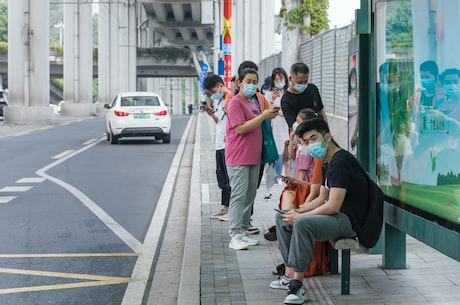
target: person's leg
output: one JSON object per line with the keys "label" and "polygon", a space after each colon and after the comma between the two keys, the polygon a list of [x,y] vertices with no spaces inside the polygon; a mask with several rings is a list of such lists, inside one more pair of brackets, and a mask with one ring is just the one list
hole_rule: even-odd
{"label": "person's leg", "polygon": [[289,256],[289,251],[291,242],[292,230],[292,226],[287,223],[288,222],[283,221],[281,213],[276,213],[275,217],[276,233],[277,239],[279,243],[281,255],[285,264],[288,262]]}
{"label": "person's leg", "polygon": [[355,234],[352,229],[351,223],[346,215],[342,213],[338,213],[333,215],[317,215],[301,217],[296,220],[292,229],[292,236],[289,249],[288,260],[285,266],[293,267],[295,272],[294,275],[294,279],[302,281],[306,269],[312,259],[313,248],[316,241],[323,241],[334,240],[340,237],[347,237],[354,236]]}
{"label": "person's leg", "polygon": [[216,153],[216,172],[218,184],[222,191],[221,202],[222,205],[227,207],[229,206],[230,194],[230,189],[231,191],[229,179],[226,167],[225,158],[225,150],[223,149],[221,150],[217,150]]}
{"label": "person's leg", "polygon": [[292,190],[285,190],[283,193],[283,195],[281,201],[281,209],[292,209],[296,208],[296,207],[293,201],[295,194],[296,193]]}
{"label": "person's leg", "polygon": [[249,207],[250,212],[251,205],[248,204],[248,197],[249,171],[249,166],[228,166],[227,169],[229,175],[231,188],[232,192],[231,191],[229,210],[229,223],[230,235],[233,236],[237,234],[242,234],[247,228],[246,218],[244,219],[246,211]]}
{"label": "person's leg", "polygon": [[277,175],[281,175],[283,168],[283,156],[284,155],[280,154],[278,160],[276,160],[275,166],[275,170]]}
{"label": "person's leg", "polygon": [[257,188],[258,180],[260,169],[260,165],[250,165],[252,166],[247,166],[248,170],[247,193],[247,203],[244,210],[243,227],[245,231],[248,229],[250,222],[251,215],[253,214],[253,207],[255,199],[257,192]]}

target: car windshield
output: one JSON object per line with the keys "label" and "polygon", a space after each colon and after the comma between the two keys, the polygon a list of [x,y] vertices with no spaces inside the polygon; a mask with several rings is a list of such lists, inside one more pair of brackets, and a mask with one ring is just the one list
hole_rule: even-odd
{"label": "car windshield", "polygon": [[121,100],[121,106],[123,107],[148,106],[160,106],[160,102],[158,98],[155,96],[138,96],[134,97],[123,97]]}

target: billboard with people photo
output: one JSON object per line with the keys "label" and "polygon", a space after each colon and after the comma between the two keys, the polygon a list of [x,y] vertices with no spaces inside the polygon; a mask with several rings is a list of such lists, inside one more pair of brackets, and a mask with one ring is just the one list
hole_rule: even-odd
{"label": "billboard with people photo", "polygon": [[460,43],[458,39],[458,33],[460,29],[460,0],[426,0],[422,1],[400,0],[398,1],[381,1],[376,3],[376,19],[377,97],[377,173],[379,182],[387,197],[396,202],[419,211],[424,215],[445,225],[460,228],[460,69]]}

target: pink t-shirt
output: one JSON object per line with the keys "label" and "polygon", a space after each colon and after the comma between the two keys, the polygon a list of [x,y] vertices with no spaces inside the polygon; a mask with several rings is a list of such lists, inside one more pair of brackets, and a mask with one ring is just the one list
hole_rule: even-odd
{"label": "pink t-shirt", "polygon": [[254,165],[261,163],[262,145],[262,132],[260,126],[245,134],[238,134],[234,128],[260,115],[260,111],[256,103],[245,99],[238,95],[235,95],[230,101],[227,110],[226,137],[225,156],[226,154],[226,165],[229,166]]}
{"label": "pink t-shirt", "polygon": [[294,148],[296,156],[295,158],[294,173],[295,178],[299,178],[299,172],[302,170],[306,171],[306,173],[303,179],[304,181],[311,182],[312,180],[314,165],[314,158],[309,155],[307,156],[301,153],[298,149],[299,145],[296,145]]}

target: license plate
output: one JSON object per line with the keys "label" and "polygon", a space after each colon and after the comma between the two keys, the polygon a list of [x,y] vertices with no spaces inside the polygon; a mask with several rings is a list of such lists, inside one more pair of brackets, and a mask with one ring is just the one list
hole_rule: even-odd
{"label": "license plate", "polygon": [[150,114],[134,114],[134,119],[150,119]]}

